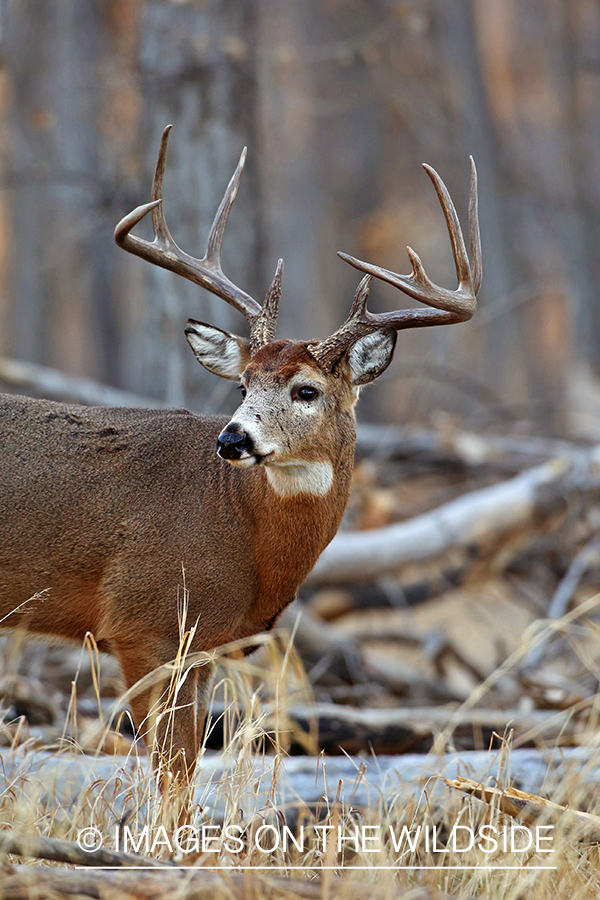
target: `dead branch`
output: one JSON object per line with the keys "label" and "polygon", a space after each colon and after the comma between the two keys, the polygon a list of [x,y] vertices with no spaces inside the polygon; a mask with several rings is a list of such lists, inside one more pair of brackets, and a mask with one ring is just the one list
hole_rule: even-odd
{"label": "dead branch", "polygon": [[357,427],[357,454],[359,458],[369,456],[376,459],[419,460],[435,465],[460,465],[464,467],[493,466],[509,471],[518,472],[526,466],[556,458],[571,459],[581,451],[582,445],[567,440],[532,436],[479,434],[456,428],[444,433],[411,427],[399,427],[381,424],[359,423]]}
{"label": "dead branch", "polygon": [[[575,591],[587,570],[591,565],[597,565],[600,558],[600,535],[596,534],[588,541],[572,561],[567,572],[555,591],[548,609],[548,621],[558,621],[567,613]],[[522,661],[520,667],[522,677],[531,678],[532,673],[539,668],[542,661],[547,655],[549,650],[549,645],[559,637],[558,632],[549,630],[546,638],[530,649]]]}
{"label": "dead branch", "polygon": [[382,528],[361,532],[339,533],[321,556],[306,582],[312,584],[341,584],[378,578],[383,574],[396,571],[406,564],[432,558],[452,549],[473,548],[514,529],[525,527],[537,517],[555,510],[558,503],[600,484],[600,445],[582,452],[574,460],[556,459],[530,469],[509,480],[462,496],[436,509],[407,521]]}
{"label": "dead branch", "polygon": [[82,866],[104,866],[119,867],[142,866],[154,867],[162,865],[174,865],[169,862],[161,863],[153,859],[131,854],[101,848],[88,851],[84,850],[75,842],[62,839],[45,837],[32,834],[17,834],[0,830],[0,854],[11,854],[26,858],[35,858]]}
{"label": "dead branch", "polygon": [[243,900],[247,898],[303,900],[317,900],[323,896],[321,885],[304,879],[292,880],[249,871],[241,873],[198,870],[192,873],[175,869],[149,872],[140,871],[94,872],[54,869],[37,867],[14,867],[10,872],[0,875],[0,897],[4,900],[54,900],[58,897],[75,897],[81,900],[95,900],[99,897],[109,897],[113,900],[158,900],[165,897],[177,897],[181,900],[221,900],[226,897],[232,900]]}
{"label": "dead branch", "polygon": [[358,645],[354,640],[341,633],[336,627],[325,622],[319,617],[315,616],[307,607],[294,604],[285,609],[279,618],[277,625],[284,628],[294,635],[294,645],[307,665],[312,682],[315,683],[327,674],[351,683],[363,682],[367,680]]}
{"label": "dead branch", "polygon": [[579,840],[595,843],[600,842],[600,817],[583,811],[566,807],[540,796],[511,787],[503,789],[482,785],[471,779],[460,778],[443,780],[448,787],[475,797],[490,805],[494,805],[499,811],[530,825],[540,819],[561,825],[576,832]]}

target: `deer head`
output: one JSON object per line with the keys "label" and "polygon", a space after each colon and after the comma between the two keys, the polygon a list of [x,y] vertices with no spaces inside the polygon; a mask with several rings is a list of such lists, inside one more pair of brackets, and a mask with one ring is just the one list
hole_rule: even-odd
{"label": "deer head", "polygon": [[[344,430],[332,427],[351,417],[360,388],[375,379],[390,365],[399,329],[464,322],[474,314],[481,277],[481,257],[477,207],[477,178],[472,157],[469,208],[470,261],[456,211],[442,178],[429,166],[423,165],[435,188],[446,220],[458,277],[458,288],[454,291],[432,284],[416,252],[407,248],[412,267],[411,275],[403,276],[339,252],[340,257],[364,273],[347,319],[336,332],[322,341],[276,340],[276,331],[284,267],[281,259],[263,305],[232,283],[222,271],[220,257],[226,224],[240,181],[246,157],[245,148],[211,227],[206,252],[202,260],[189,256],[176,245],[166,224],[162,204],[162,190],[170,125],[163,133],[154,179],[151,202],[135,209],[119,223],[115,231],[116,242],[125,249],[153,263],[181,275],[222,298],[245,316],[251,329],[248,339],[191,319],[187,322],[186,337],[200,364],[218,376],[240,382],[242,403],[218,438],[217,453],[237,467],[266,466],[271,483],[283,494],[288,486],[299,482],[284,475],[301,473],[305,488],[308,479],[311,493],[327,493],[333,477],[332,443]],[[366,309],[371,278],[384,280],[427,307],[375,314]],[[133,227],[152,211],[155,240],[150,243],[130,234]]]}

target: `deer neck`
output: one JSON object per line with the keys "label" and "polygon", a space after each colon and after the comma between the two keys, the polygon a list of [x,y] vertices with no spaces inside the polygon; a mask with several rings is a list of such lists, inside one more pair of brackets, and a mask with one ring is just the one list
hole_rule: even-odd
{"label": "deer neck", "polygon": [[266,620],[274,619],[285,606],[294,599],[297,590],[315,564],[318,557],[337,532],[349,498],[354,461],[355,433],[353,418],[326,459],[312,462],[298,461],[288,465],[269,468],[263,467],[251,472],[253,482],[249,499],[255,526],[255,555],[259,587],[258,605]]}

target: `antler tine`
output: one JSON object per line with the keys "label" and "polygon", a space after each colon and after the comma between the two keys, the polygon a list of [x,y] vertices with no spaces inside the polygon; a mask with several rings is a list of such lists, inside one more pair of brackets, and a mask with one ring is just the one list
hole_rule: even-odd
{"label": "antler tine", "polygon": [[[154,264],[180,275],[206,289],[227,302],[244,315],[252,325],[261,312],[261,306],[257,301],[230,281],[221,269],[220,252],[227,220],[236,195],[247,155],[244,148],[235,172],[230,181],[211,228],[205,256],[201,259],[194,258],[179,248],[169,232],[162,207],[162,191],[168,144],[169,133],[172,126],[168,125],[163,133],[152,188],[152,202],[139,207],[122,219],[117,226],[114,234],[116,243],[124,249]],[[151,243],[129,233],[151,210],[152,214],[155,239]]]}
{"label": "antler tine", "polygon": [[380,329],[388,328],[401,329],[455,323],[468,320],[476,310],[476,296],[481,280],[481,253],[477,206],[477,176],[474,162],[471,157],[471,173],[469,207],[469,231],[471,254],[471,263],[468,257],[457,213],[445,184],[433,168],[424,163],[424,168],[434,185],[444,214],[452,247],[458,280],[458,289],[452,291],[434,284],[428,277],[419,256],[409,246],[407,250],[412,268],[411,275],[401,275],[341,252],[337,255],[369,276],[378,278],[396,287],[414,299],[426,304],[428,309],[410,309],[378,314],[370,313],[366,307],[369,283],[363,278],[356,293],[350,314],[339,330],[312,349],[313,356],[323,365],[330,366],[339,360],[349,346],[361,337]]}
{"label": "antler tine", "polygon": [[220,270],[220,257],[223,240],[228,219],[231,209],[235,200],[245,165],[248,148],[244,147],[234,174],[231,178],[210,229],[205,259],[213,264]]}
{"label": "antler tine", "polygon": [[154,174],[151,192],[151,200],[157,202],[152,211],[152,220],[156,243],[162,243],[165,247],[177,247],[169,231],[164,214],[164,208],[162,204],[164,175],[165,171],[169,137],[173,125],[168,125],[164,130],[162,136]]}
{"label": "antler tine", "polygon": [[260,314],[253,325],[250,337],[250,349],[252,354],[266,344],[275,339],[280,300],[281,296],[284,265],[283,260],[279,259],[274,277],[268,292]]}
{"label": "antler tine", "polygon": [[[460,224],[454,204],[444,183],[436,171],[427,164],[423,164],[423,168],[426,172],[434,185],[441,206],[443,211],[452,248],[459,288],[463,285],[470,285],[471,278],[470,265]],[[409,258],[416,257],[426,281],[431,284],[426,276],[419,258],[415,252],[409,249]],[[428,297],[426,302],[430,303],[432,298]]]}
{"label": "antler tine", "polygon": [[481,243],[478,216],[478,205],[477,172],[474,160],[470,155],[470,168],[471,172],[469,198],[469,232],[472,286],[475,294],[477,294],[481,286],[482,274]]}

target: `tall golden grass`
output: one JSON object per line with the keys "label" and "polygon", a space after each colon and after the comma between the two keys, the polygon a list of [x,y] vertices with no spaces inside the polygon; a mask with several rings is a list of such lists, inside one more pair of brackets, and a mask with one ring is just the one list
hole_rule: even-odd
{"label": "tall golden grass", "polygon": [[[252,639],[260,648],[254,655],[242,657],[243,641],[208,654],[190,653],[195,626],[186,627],[184,602],[179,659],[153,675],[158,699],[166,689],[170,715],[176,711],[178,691],[190,666],[212,663],[217,669],[215,693],[224,701],[223,723],[225,768],[215,784],[210,782],[210,753],[202,751],[190,821],[191,826],[215,825],[209,852],[200,850],[174,856],[182,866],[267,869],[292,879],[321,879],[323,898],[336,878],[336,896],[354,895],[359,884],[373,896],[394,898],[413,888],[434,887],[452,896],[544,900],[575,900],[600,896],[600,861],[597,847],[554,819],[553,853],[499,851],[486,854],[476,847],[466,852],[453,849],[449,840],[454,825],[461,824],[477,832],[484,824],[501,830],[514,822],[496,805],[453,792],[436,780],[440,756],[451,742],[451,722],[425,761],[432,777],[419,786],[399,782],[383,796],[374,791],[369,806],[354,808],[346,790],[345,805],[336,799],[337,785],[331,784],[319,808],[302,808],[301,797],[294,810],[281,809],[278,785],[293,736],[315,760],[315,769],[328,764],[319,754],[314,734],[296,734],[287,712],[292,703],[312,698],[311,685],[291,640],[276,634]],[[26,743],[4,751],[4,767],[12,771],[0,800],[0,828],[15,832],[75,840],[80,830],[94,825],[105,837],[104,847],[116,847],[128,827],[131,836],[149,835],[138,851],[160,858],[172,858],[171,850],[160,839],[161,833],[174,834],[181,806],[191,798],[174,794],[167,804],[161,800],[142,743],[134,743],[126,757],[114,755],[110,777],[94,778],[69,793],[70,762],[81,758],[76,719],[77,683],[75,679],[69,705],[70,735],[49,750],[48,758],[59,764],[61,791],[57,791]],[[598,790],[583,770],[566,775],[559,783],[549,781],[549,798],[585,811],[597,808]],[[570,623],[578,619],[578,634],[572,638],[575,653],[597,638],[597,624],[587,616],[599,602],[595,599],[551,627],[569,634]],[[540,639],[541,630],[525,634],[519,650],[475,692],[466,705],[475,706],[493,682],[509,673]],[[261,852],[255,841],[257,830],[268,824],[281,834],[286,823],[297,837],[302,827],[305,845],[299,850],[292,839],[270,852]],[[82,652],[90,654],[98,703],[98,748],[106,748],[111,727],[102,714],[99,671],[102,659],[90,635]],[[274,758],[267,792],[257,809],[250,801],[256,793],[256,763],[268,755]],[[505,735],[489,760],[500,758],[499,785],[506,788],[511,782],[511,736]],[[437,849],[420,840],[411,848],[406,841],[396,850],[391,834],[398,836],[404,827],[413,834],[437,831]],[[600,695],[592,701],[588,729],[582,731],[581,743],[593,749],[599,745],[595,724]],[[243,828],[243,850],[232,852],[227,826]],[[322,824],[344,837],[341,852],[335,840],[322,847]],[[355,830],[375,836],[366,847],[352,843]],[[150,677],[131,690],[147,689]],[[357,782],[365,777],[357,760]],[[155,724],[152,718],[146,723],[151,734]]]}

